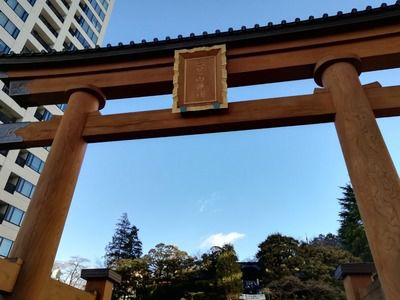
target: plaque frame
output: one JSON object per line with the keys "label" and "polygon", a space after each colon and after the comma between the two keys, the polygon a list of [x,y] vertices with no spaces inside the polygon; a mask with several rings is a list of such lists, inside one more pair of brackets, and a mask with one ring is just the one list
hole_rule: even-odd
{"label": "plaque frame", "polygon": [[[227,63],[226,54],[226,45],[217,45],[209,47],[199,47],[191,49],[183,49],[175,51],[173,85],[173,104],[172,113],[183,113],[193,111],[212,110],[228,108],[227,97],[227,71],[226,67]],[[188,69],[189,61],[196,60],[200,61],[201,59],[210,61],[209,58],[213,58],[212,69],[208,67],[206,71],[212,72],[211,77],[207,77],[208,81],[213,81],[213,85],[211,89],[213,93],[208,99],[194,99],[188,100],[187,84],[189,88],[193,88],[190,84],[190,80],[187,78],[189,73]],[[209,87],[207,91],[211,91]]]}

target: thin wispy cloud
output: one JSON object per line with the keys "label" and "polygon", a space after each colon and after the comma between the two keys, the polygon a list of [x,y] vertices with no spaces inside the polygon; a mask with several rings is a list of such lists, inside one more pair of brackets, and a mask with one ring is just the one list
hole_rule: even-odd
{"label": "thin wispy cloud", "polygon": [[197,201],[197,204],[199,213],[205,213],[210,212],[214,213],[219,211],[216,207],[216,202],[218,202],[221,198],[220,194],[217,192],[212,192],[212,193],[205,197]]}
{"label": "thin wispy cloud", "polygon": [[236,241],[245,237],[245,234],[244,234],[237,232],[231,232],[227,234],[220,233],[214,234],[205,239],[201,244],[202,249],[203,248],[208,248],[213,246],[217,246],[221,247],[226,244],[232,244]]}

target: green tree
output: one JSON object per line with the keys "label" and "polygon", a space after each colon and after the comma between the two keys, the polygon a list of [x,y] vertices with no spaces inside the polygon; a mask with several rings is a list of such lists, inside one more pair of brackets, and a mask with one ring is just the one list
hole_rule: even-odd
{"label": "green tree", "polygon": [[329,242],[326,243],[325,236],[319,236],[318,240],[313,240],[310,242],[299,242],[291,237],[274,234],[268,237],[264,242],[259,245],[260,248],[257,254],[260,266],[264,273],[263,284],[272,299],[343,299],[343,288],[342,283],[336,280],[334,276],[335,271],[338,265],[357,260],[351,253],[339,247],[328,245],[335,239],[332,235],[327,238]]}
{"label": "green tree", "polygon": [[216,262],[216,274],[217,286],[222,290],[224,295],[225,295],[226,299],[238,299],[240,293],[242,289],[242,274],[236,253],[233,246],[228,244],[223,246],[221,251],[217,257]]}
{"label": "green tree", "polygon": [[325,235],[324,234],[320,234],[316,237],[312,239],[309,243],[309,244],[317,246],[329,246],[338,248],[342,248],[342,245],[338,236],[331,233],[329,233]]}
{"label": "green tree", "polygon": [[121,259],[133,259],[141,257],[142,253],[142,244],[138,237],[138,228],[131,224],[126,213],[124,213],[121,217],[119,221],[116,225],[116,229],[111,242],[106,246],[105,263],[107,267],[112,267]]}
{"label": "green tree", "polygon": [[113,297],[115,299],[144,299],[148,293],[147,286],[149,284],[150,274],[148,267],[147,260],[140,258],[134,259],[121,259],[116,262],[114,267],[116,272],[121,275],[123,279],[121,283],[118,288],[114,290]]}
{"label": "green tree", "polygon": [[343,191],[343,198],[338,199],[342,210],[339,212],[340,222],[340,227],[338,231],[338,235],[341,243],[345,249],[352,253],[355,257],[360,257],[363,261],[370,262],[372,261],[372,257],[365,232],[364,225],[361,218],[356,201],[355,195],[351,186],[348,184],[344,187],[340,187]]}
{"label": "green tree", "polygon": [[148,264],[151,276],[150,283],[148,286],[148,299],[180,299],[186,295],[191,289],[191,279],[197,268],[193,258],[184,251],[173,245],[168,245],[160,243],[150,250],[144,257]]}
{"label": "green tree", "polygon": [[115,232],[110,243],[106,247],[105,262],[106,266],[112,269],[122,271],[121,276],[121,284],[115,286],[113,292],[113,300],[130,299],[134,299],[136,293],[135,286],[131,284],[135,282],[136,278],[132,269],[136,262],[127,263],[128,261],[138,259],[142,254],[142,244],[138,237],[138,231],[137,227],[131,224],[126,213],[124,213],[117,224]]}
{"label": "green tree", "polygon": [[328,284],[322,281],[311,280],[305,281],[305,282],[294,276],[285,276],[277,280],[270,282],[264,292],[268,295],[270,300],[292,300],[296,299],[319,300],[346,300],[345,295],[343,290],[337,287]]}
{"label": "green tree", "polygon": [[161,281],[165,282],[174,280],[178,278],[181,278],[186,276],[193,271],[195,266],[194,259],[185,252],[181,250],[177,247],[173,245],[166,245],[162,243],[158,243],[154,248],[150,249],[148,253],[144,257],[148,263],[149,267],[152,277],[155,281]]}
{"label": "green tree", "polygon": [[299,255],[302,256],[304,263],[297,274],[297,277],[304,281],[311,280],[322,281],[330,284],[333,286],[342,286],[342,283],[337,281],[334,276],[337,267],[341,264],[351,262],[356,262],[360,261],[349,252],[338,247],[306,243],[302,243],[299,248]]}
{"label": "green tree", "polygon": [[300,270],[304,263],[304,259],[299,253],[299,241],[295,240],[294,238],[276,233],[268,236],[266,240],[259,245],[259,250],[256,255],[262,271],[264,283],[279,279],[285,276],[296,275]]}

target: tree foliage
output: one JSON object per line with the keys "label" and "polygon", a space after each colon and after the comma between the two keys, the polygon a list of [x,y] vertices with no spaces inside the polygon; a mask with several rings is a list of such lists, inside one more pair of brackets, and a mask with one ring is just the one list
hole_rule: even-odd
{"label": "tree foliage", "polygon": [[135,286],[137,284],[136,271],[140,264],[138,260],[142,254],[142,244],[138,236],[138,228],[131,224],[126,213],[124,213],[117,224],[115,232],[110,243],[106,247],[105,262],[106,266],[112,269],[121,271],[121,284],[114,286],[113,298],[114,300],[127,299],[134,299],[136,291]]}
{"label": "tree foliage", "polygon": [[173,245],[167,245],[160,243],[153,248],[149,250],[148,254],[143,257],[148,263],[153,279],[157,281],[170,281],[187,276],[194,268],[194,259],[187,254],[186,252],[181,250],[177,247]]}
{"label": "tree foliage", "polygon": [[[259,245],[259,249],[257,256],[260,266],[264,274],[263,279],[263,286],[267,288],[272,299],[343,299],[343,292],[342,283],[337,281],[333,276],[338,265],[357,260],[351,253],[336,246],[327,245],[323,236],[319,236],[319,240],[313,240],[310,242],[300,242],[290,237],[279,234],[274,234],[267,237],[267,239]],[[330,242],[335,239],[333,235],[329,235],[328,239]]]}
{"label": "tree foliage", "polygon": [[113,299],[142,299],[148,293],[146,288],[150,278],[150,274],[147,261],[141,258],[136,258],[134,259],[121,259],[115,263],[115,271],[120,274],[123,280],[119,286],[114,290],[113,295]]}
{"label": "tree foliage", "polygon": [[228,300],[232,297],[238,297],[242,289],[242,274],[236,253],[233,246],[228,244],[223,246],[217,257],[216,264],[216,277],[217,285],[223,292],[223,293]]}
{"label": "tree foliage", "polygon": [[340,222],[340,227],[338,231],[338,234],[340,241],[344,248],[350,252],[355,256],[360,257],[364,262],[372,262],[372,257],[365,232],[364,225],[361,218],[356,201],[355,195],[351,185],[348,184],[344,187],[340,187],[343,191],[343,197],[338,200],[342,210],[339,212]]}
{"label": "tree foliage", "polygon": [[126,213],[124,213],[117,224],[115,232],[110,243],[106,246],[105,263],[107,267],[113,267],[119,260],[124,259],[133,259],[140,258],[142,254],[142,244],[138,237],[138,228],[131,224]]}
{"label": "tree foliage", "polygon": [[299,252],[304,262],[297,274],[298,277],[304,281],[309,280],[314,280],[321,281],[335,285],[342,285],[334,277],[335,271],[340,264],[351,262],[356,262],[360,261],[349,252],[343,249],[337,247],[321,245],[317,245],[302,243],[299,248]]}
{"label": "tree foliage", "polygon": [[342,248],[342,245],[338,236],[331,233],[329,233],[325,235],[324,234],[320,234],[316,237],[312,239],[309,243],[312,245],[317,246],[329,246],[338,248]]}
{"label": "tree foliage", "polygon": [[263,275],[264,282],[270,282],[281,278],[285,276],[296,275],[304,263],[304,259],[299,253],[299,242],[293,238],[276,233],[268,236],[266,240],[259,245],[259,250],[256,256],[261,267]]}
{"label": "tree foliage", "polygon": [[294,276],[285,276],[268,284],[268,286],[265,290],[266,294],[268,295],[270,300],[292,300],[296,299],[313,300],[342,300],[346,299],[345,296],[344,291],[338,287],[329,284],[319,280],[313,280],[303,281],[298,278]]}

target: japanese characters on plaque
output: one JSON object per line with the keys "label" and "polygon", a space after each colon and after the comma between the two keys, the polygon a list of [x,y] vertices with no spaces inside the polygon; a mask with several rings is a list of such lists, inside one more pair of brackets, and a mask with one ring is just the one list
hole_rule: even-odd
{"label": "japanese characters on plaque", "polygon": [[177,113],[181,113],[193,111],[227,108],[227,89],[226,52],[225,45],[217,45],[219,46],[197,48],[186,50],[175,50],[174,74],[173,107],[173,112]]}

